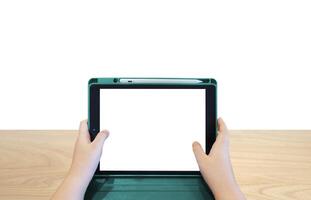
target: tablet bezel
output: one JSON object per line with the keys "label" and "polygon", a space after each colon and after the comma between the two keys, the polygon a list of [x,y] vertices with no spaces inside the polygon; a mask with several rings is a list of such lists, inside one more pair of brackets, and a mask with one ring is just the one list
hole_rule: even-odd
{"label": "tablet bezel", "polygon": [[[89,80],[89,107],[89,115],[88,122],[89,132],[92,140],[94,139],[99,131],[100,119],[100,99],[100,89],[166,89],[205,89],[206,101],[206,121],[205,132],[211,134],[206,134],[205,137],[206,147],[205,152],[208,154],[216,138],[217,128],[217,82],[213,79],[203,79],[206,80],[210,80],[199,84],[148,84],[122,84],[113,82],[113,81],[105,83],[95,82],[94,84],[94,79]],[[99,163],[95,173],[97,175],[198,175],[201,173],[198,171],[100,171],[100,163]]]}

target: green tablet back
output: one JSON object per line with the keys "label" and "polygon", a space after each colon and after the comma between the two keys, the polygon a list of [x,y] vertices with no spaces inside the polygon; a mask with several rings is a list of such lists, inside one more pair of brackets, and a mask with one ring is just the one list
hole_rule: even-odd
{"label": "green tablet back", "polygon": [[166,176],[156,177],[158,176],[150,177],[136,176],[132,176],[116,177],[105,177],[95,176],[92,180],[86,192],[85,199],[100,200],[102,199],[107,200],[154,200],[172,200],[176,199],[181,200],[213,200],[214,198],[211,192],[205,183],[201,176],[196,175],[184,177],[182,176],[173,176],[175,177]]}

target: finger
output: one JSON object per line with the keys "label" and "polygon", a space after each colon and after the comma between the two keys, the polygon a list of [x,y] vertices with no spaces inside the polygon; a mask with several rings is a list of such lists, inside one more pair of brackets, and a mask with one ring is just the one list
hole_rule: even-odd
{"label": "finger", "polygon": [[225,123],[222,118],[219,118],[218,121],[218,134],[216,138],[216,140],[210,152],[214,152],[215,147],[216,149],[220,148],[224,148],[228,150],[229,148],[229,132]]}
{"label": "finger", "polygon": [[107,130],[102,130],[104,131],[100,131],[95,138],[93,142],[95,146],[99,147],[97,148],[102,148],[102,145],[103,147],[105,141],[109,135],[109,131]]}
{"label": "finger", "polygon": [[195,141],[192,145],[194,154],[198,164],[200,165],[206,156],[206,155],[202,147],[199,142]]}
{"label": "finger", "polygon": [[210,152],[213,152],[213,149],[216,148],[216,149],[223,148],[228,148],[229,146],[229,134],[224,132],[228,132],[226,131],[223,132],[218,132],[218,134]]}
{"label": "finger", "polygon": [[87,119],[85,120],[84,120],[80,122],[79,133],[79,140],[85,142],[90,143],[90,135],[88,129]]}
{"label": "finger", "polygon": [[217,122],[218,122],[218,130],[221,134],[224,133],[222,134],[227,134],[228,130],[226,125],[223,119],[221,118],[219,118]]}

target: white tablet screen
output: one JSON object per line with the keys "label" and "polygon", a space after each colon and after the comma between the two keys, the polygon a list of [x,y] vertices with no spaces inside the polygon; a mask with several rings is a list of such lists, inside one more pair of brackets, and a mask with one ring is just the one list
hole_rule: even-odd
{"label": "white tablet screen", "polygon": [[205,89],[100,89],[100,129],[109,129],[110,135],[104,144],[102,156],[100,162],[100,171],[119,171],[199,171],[192,149],[192,141],[199,141],[205,150],[205,127],[206,123],[205,116]]}

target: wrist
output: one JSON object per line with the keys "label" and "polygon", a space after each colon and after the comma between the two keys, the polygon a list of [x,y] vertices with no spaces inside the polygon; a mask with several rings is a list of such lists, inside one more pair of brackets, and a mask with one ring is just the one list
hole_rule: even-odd
{"label": "wrist", "polygon": [[216,200],[245,200],[244,194],[242,192],[239,187],[237,183],[231,183],[231,184],[221,187],[220,190],[213,191],[213,193],[215,197]]}
{"label": "wrist", "polygon": [[91,181],[92,177],[90,174],[86,173],[82,170],[78,168],[74,168],[72,167],[69,171],[67,175],[66,179],[70,180],[71,182],[75,182],[75,184],[81,187],[84,186],[88,186],[89,182]]}
{"label": "wrist", "polygon": [[90,181],[86,181],[82,174],[79,174],[75,171],[70,171],[66,177],[64,181],[65,185],[67,185],[70,189],[70,193],[77,197],[77,199],[83,199],[84,195],[85,192],[88,186],[89,182]]}
{"label": "wrist", "polygon": [[94,171],[90,169],[90,167],[89,166],[78,163],[73,163],[70,168],[68,175],[68,176],[75,177],[84,182],[87,182],[87,185],[90,182],[94,174]]}
{"label": "wrist", "polygon": [[52,199],[54,200],[63,199],[72,199],[83,200],[86,189],[88,185],[88,182],[84,182],[76,171],[70,170],[69,171],[67,175],[61,184],[58,188]]}
{"label": "wrist", "polygon": [[75,166],[71,166],[71,167],[68,173],[67,178],[69,180],[73,182],[75,182],[76,185],[81,187],[85,186],[88,186],[89,183],[92,178],[92,177],[87,171],[80,167]]}

